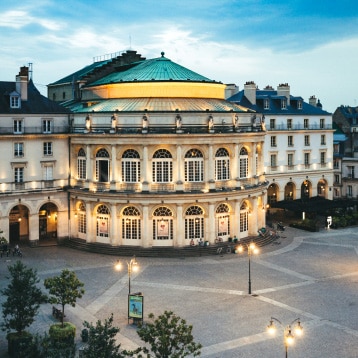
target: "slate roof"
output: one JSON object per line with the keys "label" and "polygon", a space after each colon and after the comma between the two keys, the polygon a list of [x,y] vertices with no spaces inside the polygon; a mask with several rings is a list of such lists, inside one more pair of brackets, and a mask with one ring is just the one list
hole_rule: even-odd
{"label": "slate roof", "polygon": [[[244,94],[244,90],[242,90],[226,100],[254,110],[260,113],[267,114],[279,114],[298,115],[302,114],[311,115],[329,115],[330,113],[322,109],[319,105],[315,106],[303,101],[302,97],[292,96],[290,94],[290,104],[288,104],[286,109],[281,109],[281,99],[287,98],[284,96],[279,96],[276,90],[256,90],[256,104],[254,105],[246,98]],[[264,109],[264,99],[269,99],[269,109]],[[302,102],[302,109],[298,109],[297,103],[300,99]]]}
{"label": "slate roof", "polygon": [[208,110],[211,112],[224,112],[226,113],[230,111],[237,113],[248,112],[248,109],[236,104],[223,100],[218,99],[194,98],[122,98],[117,99],[110,99],[98,100],[91,106],[85,108],[81,102],[71,101],[62,104],[76,113],[99,112],[114,112],[117,110],[121,112],[142,112],[146,110],[150,112],[174,112],[178,109],[181,112],[205,112]]}
{"label": "slate roof", "polygon": [[165,57],[162,51],[162,57],[151,59],[138,62],[135,66],[124,71],[112,73],[90,84],[89,86],[103,85],[104,84],[126,82],[132,82],[139,81],[137,82],[150,81],[182,81],[205,82],[213,83],[214,81],[188,69],[176,63]]}
{"label": "slate roof", "polygon": [[10,82],[0,81],[0,114],[62,114],[69,113],[69,110],[55,102],[42,95],[37,89],[31,79],[28,83],[28,97],[27,101],[21,101],[21,108],[10,108],[10,102],[9,98],[10,94],[16,90],[16,82]]}
{"label": "slate roof", "polygon": [[79,70],[57,81],[50,84],[51,85],[56,85],[60,84],[71,83],[74,81],[80,80],[85,76],[86,76],[94,71],[94,70],[99,68],[107,64],[113,60],[111,59],[107,60],[99,61],[86,66]]}

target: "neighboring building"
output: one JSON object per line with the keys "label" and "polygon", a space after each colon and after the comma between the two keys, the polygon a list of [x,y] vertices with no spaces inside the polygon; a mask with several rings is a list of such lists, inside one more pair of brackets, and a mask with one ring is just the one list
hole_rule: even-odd
{"label": "neighboring building", "polygon": [[335,111],[333,115],[333,121],[346,138],[342,146],[341,170],[342,186],[340,196],[349,199],[358,199],[358,107],[340,106]]}
{"label": "neighboring building", "polygon": [[334,183],[333,192],[333,199],[340,199],[342,196],[342,189],[343,185],[342,176],[342,161],[344,157],[344,146],[347,138],[343,132],[338,128],[337,124],[333,122],[333,127],[335,130],[333,137],[333,157],[334,155],[333,166]]}
{"label": "neighboring building", "polygon": [[27,240],[34,245],[41,241],[56,237],[68,237],[68,206],[66,188],[68,184],[69,175],[68,157],[69,111],[63,107],[41,95],[29,77],[29,67],[22,67],[15,82],[0,82],[0,143],[3,154],[0,159],[0,200],[1,204],[0,219],[0,228],[11,242]]}
{"label": "neighboring building", "polygon": [[333,176],[333,142],[332,115],[322,109],[322,105],[313,95],[307,104],[300,96],[291,96],[290,87],[287,83],[279,85],[275,91],[270,85],[262,90],[258,89],[254,82],[247,82],[242,90],[228,98],[228,101],[251,109],[258,113],[260,117],[254,115],[253,120],[265,122],[267,133],[264,146],[264,169],[266,178],[269,182],[267,197],[268,206],[278,201],[311,198],[317,195],[332,200]]}
{"label": "neighboring building", "polygon": [[256,235],[259,228],[265,225],[265,202],[267,186],[262,158],[265,133],[260,125],[252,122],[253,111],[225,100],[225,85],[202,76],[175,63],[162,55],[158,58],[145,60],[133,50],[112,59],[95,63],[48,86],[49,97],[56,99],[63,93],[66,99],[72,87],[73,97],[62,104],[71,111],[70,159],[69,216],[70,236],[93,242],[107,243],[112,245],[167,246],[184,246],[190,244],[191,239],[214,242],[217,237],[225,240],[235,235],[239,238]]}

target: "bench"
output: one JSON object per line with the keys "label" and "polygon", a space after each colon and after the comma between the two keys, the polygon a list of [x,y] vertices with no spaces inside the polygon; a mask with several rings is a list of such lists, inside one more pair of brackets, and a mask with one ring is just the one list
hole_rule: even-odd
{"label": "bench", "polygon": [[60,320],[63,320],[61,319],[67,316],[63,315],[62,317],[62,311],[53,306],[52,309],[52,315],[56,318]]}

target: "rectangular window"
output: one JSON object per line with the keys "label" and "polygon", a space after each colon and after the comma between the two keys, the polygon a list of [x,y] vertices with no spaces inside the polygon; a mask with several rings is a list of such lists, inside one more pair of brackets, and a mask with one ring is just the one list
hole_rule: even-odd
{"label": "rectangular window", "polygon": [[78,158],[77,163],[77,173],[78,179],[86,180],[86,159]]}
{"label": "rectangular window", "polygon": [[269,108],[269,100],[268,99],[264,99],[264,109],[268,110]]}
{"label": "rectangular window", "polygon": [[309,127],[309,119],[304,119],[304,129],[308,129]]}
{"label": "rectangular window", "polygon": [[320,155],[320,163],[321,165],[325,165],[326,163],[326,154],[325,152],[321,152]]}
{"label": "rectangular window", "polygon": [[304,153],[304,161],[305,167],[306,169],[310,167],[310,153]]}
{"label": "rectangular window", "polygon": [[14,168],[14,179],[15,183],[23,183],[24,179],[24,168],[22,167],[18,167]]}
{"label": "rectangular window", "polygon": [[276,147],[277,145],[276,140],[276,136],[271,136],[270,141],[271,139],[271,147]]}
{"label": "rectangular window", "polygon": [[348,185],[347,188],[347,195],[350,197],[354,196],[353,195],[353,189],[352,185]]}
{"label": "rectangular window", "polygon": [[354,179],[355,177],[355,167],[353,166],[349,166],[347,167],[348,171],[348,178],[350,178]]}
{"label": "rectangular window", "polygon": [[43,122],[43,133],[51,133],[52,125],[52,121],[47,119],[44,119]]}
{"label": "rectangular window", "polygon": [[309,146],[310,144],[310,136],[309,135],[305,135],[304,138],[304,144],[305,146]]}
{"label": "rectangular window", "polygon": [[52,180],[53,180],[53,166],[51,165],[47,165],[43,167],[43,180],[47,181]]}
{"label": "rectangular window", "polygon": [[86,214],[82,213],[81,212],[78,216],[78,231],[81,233],[85,234],[86,232]]}
{"label": "rectangular window", "polygon": [[270,121],[270,129],[275,129],[275,121],[276,123],[275,119],[271,118]]}
{"label": "rectangular window", "polygon": [[287,129],[290,130],[292,129],[292,119],[287,119]]}
{"label": "rectangular window", "polygon": [[277,156],[276,154],[272,154],[270,157],[271,165],[272,168],[277,167]]}
{"label": "rectangular window", "polygon": [[281,109],[287,109],[287,99],[282,99],[281,102]]}
{"label": "rectangular window", "polygon": [[293,136],[288,136],[288,146],[291,147],[293,146]]}
{"label": "rectangular window", "polygon": [[293,166],[293,154],[291,153],[289,153],[287,157],[287,163],[289,167]]}
{"label": "rectangular window", "polygon": [[339,153],[339,144],[335,144],[334,143],[333,148],[334,153]]}
{"label": "rectangular window", "polygon": [[334,169],[339,169],[340,167],[339,162],[340,164],[339,160],[334,160],[333,165]]}
{"label": "rectangular window", "polygon": [[18,96],[11,96],[10,99],[10,107],[13,108],[20,108],[20,97]]}
{"label": "rectangular window", "polygon": [[302,108],[302,101],[300,100],[299,99],[297,103],[297,107],[300,111]]}
{"label": "rectangular window", "polygon": [[326,119],[322,118],[320,120],[320,129],[324,129],[325,127],[325,120]]}
{"label": "rectangular window", "polygon": [[43,155],[46,156],[51,156],[53,154],[52,147],[52,142],[44,142],[43,145]]}
{"label": "rectangular window", "polygon": [[17,157],[22,157],[24,156],[23,147],[23,143],[19,142],[20,143],[14,143],[14,156]]}
{"label": "rectangular window", "polygon": [[326,136],[325,135],[321,135],[321,145],[326,145]]}
{"label": "rectangular window", "polygon": [[14,133],[22,133],[23,129],[23,120],[14,120],[13,124],[14,126]]}
{"label": "rectangular window", "polygon": [[340,176],[339,175],[335,175],[335,183],[340,183]]}

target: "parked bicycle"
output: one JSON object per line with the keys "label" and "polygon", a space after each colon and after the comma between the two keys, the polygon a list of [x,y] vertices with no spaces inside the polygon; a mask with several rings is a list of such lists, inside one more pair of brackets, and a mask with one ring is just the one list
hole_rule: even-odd
{"label": "parked bicycle", "polygon": [[23,257],[21,256],[23,256],[21,251],[18,245],[16,245],[13,251],[13,256]]}

